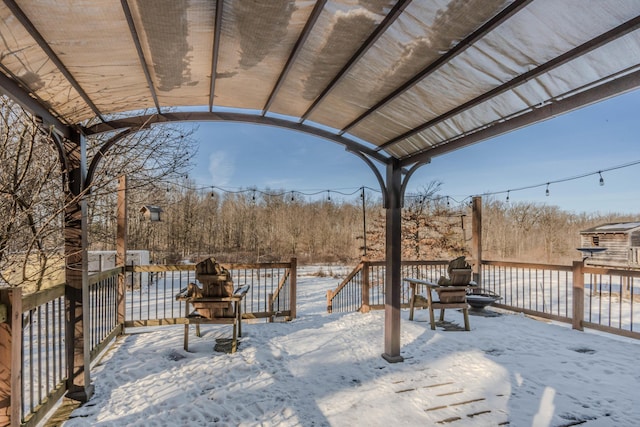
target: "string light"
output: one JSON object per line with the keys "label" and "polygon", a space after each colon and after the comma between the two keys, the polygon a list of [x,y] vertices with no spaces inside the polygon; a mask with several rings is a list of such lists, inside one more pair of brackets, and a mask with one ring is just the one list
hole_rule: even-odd
{"label": "string light", "polygon": [[[520,187],[514,189],[491,192],[486,192],[478,195],[484,196],[488,196],[500,194],[505,193],[512,191],[520,191],[532,189],[544,186],[548,186],[551,184],[562,183],[579,179],[594,175],[599,175],[601,178],[603,172],[611,171],[629,167],[634,166],[640,164],[640,160],[636,160],[631,162],[599,170],[599,171],[585,173],[569,177],[546,182],[544,183]],[[604,185],[604,180],[603,177],[600,181],[600,185]]]}
{"label": "string light", "polygon": [[[257,189],[240,189],[236,190],[215,186],[205,186],[197,188],[181,183],[171,183],[172,187],[168,186],[166,189],[167,193],[171,192],[173,187],[180,187],[192,190],[218,190],[224,193],[237,194],[252,192],[252,200],[255,202],[257,193],[267,196],[272,196],[276,197],[291,194],[291,201],[295,200],[294,193],[304,196],[312,196],[327,193],[327,200],[331,202],[331,192],[345,196],[349,196],[364,192],[365,188],[373,192],[381,193],[380,189],[363,186],[351,192],[340,191],[339,189],[321,190],[288,190],[280,192],[269,192]],[[510,191],[521,191],[535,188],[545,186],[545,195],[549,197],[550,193],[549,188],[551,184],[561,183],[583,178],[597,174],[599,177],[599,185],[604,187],[604,180],[602,173],[632,166],[640,164],[640,160],[636,160],[628,163],[570,177],[549,181],[543,183],[505,190],[492,192],[484,192],[476,196],[491,196],[506,193],[506,201],[510,202]],[[456,203],[462,204],[468,200],[470,202],[473,196],[467,196],[461,201],[456,200],[453,196],[434,196],[430,197],[420,194],[414,195],[407,195],[406,198],[413,198],[421,204],[428,200],[437,201],[447,198],[447,206],[450,207],[450,199]],[[213,192],[211,192],[212,197],[215,197]]]}

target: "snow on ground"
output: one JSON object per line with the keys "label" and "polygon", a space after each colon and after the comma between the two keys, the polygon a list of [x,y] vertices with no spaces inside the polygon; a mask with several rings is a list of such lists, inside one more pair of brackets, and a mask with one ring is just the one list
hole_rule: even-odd
{"label": "snow on ground", "polygon": [[[74,411],[65,426],[327,426],[435,425],[439,422],[452,426],[631,426],[640,424],[639,367],[640,342],[599,334],[572,330],[567,326],[537,321],[520,315],[502,312],[496,317],[471,316],[471,332],[430,330],[427,310],[417,310],[414,322],[408,321],[408,310],[402,312],[401,336],[403,363],[389,364],[382,357],[384,312],[327,314],[325,292],[337,285],[337,279],[301,275],[298,280],[298,318],[288,323],[243,323],[243,336],[236,354],[214,352],[215,339],[229,337],[232,329],[227,325],[204,325],[202,338],[190,335],[190,353],[182,350],[183,326],[131,330],[109,351],[92,373],[96,393],[88,403]],[[462,313],[447,310],[445,320],[462,325]]]}

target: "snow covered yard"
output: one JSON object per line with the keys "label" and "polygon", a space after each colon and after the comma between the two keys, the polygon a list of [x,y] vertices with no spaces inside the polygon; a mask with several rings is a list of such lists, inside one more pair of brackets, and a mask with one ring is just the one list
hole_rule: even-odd
{"label": "snow covered yard", "polygon": [[[335,278],[309,276],[300,271],[298,282],[298,318],[288,323],[243,323],[243,336],[236,354],[214,352],[216,338],[230,337],[229,325],[203,325],[203,338],[190,337],[190,353],[182,350],[183,326],[131,330],[115,344],[92,373],[96,392],[91,401],[74,411],[64,426],[322,426],[435,425],[439,422],[453,426],[625,426],[638,425],[640,418],[640,398],[638,394],[640,342],[601,334],[574,331],[565,325],[549,324],[506,312],[496,317],[471,316],[471,332],[429,330],[428,310],[417,310],[414,323],[407,320],[408,310],[402,311],[402,363],[388,364],[382,357],[384,312],[327,314],[325,293],[339,282]],[[445,320],[462,325],[462,313],[448,311]]]}

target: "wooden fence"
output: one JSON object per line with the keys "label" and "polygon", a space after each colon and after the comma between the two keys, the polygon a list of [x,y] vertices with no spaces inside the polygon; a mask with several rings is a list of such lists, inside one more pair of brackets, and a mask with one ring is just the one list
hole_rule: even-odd
{"label": "wooden fence", "polygon": [[[327,290],[327,308],[328,312],[360,311],[367,312],[371,309],[383,309],[385,300],[386,266],[385,261],[362,261],[356,267],[338,286],[335,290]],[[446,274],[448,261],[403,261],[401,267],[401,277],[411,277],[426,280],[437,281],[439,277]],[[408,307],[410,296],[408,286],[403,282],[401,293],[401,303],[403,307]]]}
{"label": "wooden fence", "polygon": [[[73,356],[73,346],[66,343],[66,312],[65,283],[24,297],[20,288],[0,288],[0,426],[34,426],[41,422],[68,390],[67,359]],[[85,315],[88,319],[90,361],[94,361],[111,342],[128,327],[180,324],[186,323],[187,307],[184,302],[175,301],[176,294],[190,282],[195,282],[195,265],[166,266],[155,265],[151,266],[127,266],[126,276],[121,276],[123,268],[117,268],[89,276],[89,308]],[[297,268],[296,259],[286,263],[223,264],[230,270],[235,286],[251,285],[250,291],[243,302],[243,318],[271,321],[274,317],[295,318]],[[125,287],[119,289],[120,278]],[[125,296],[122,305],[119,295]]]}
{"label": "wooden fence", "polygon": [[[585,267],[582,262],[575,262],[570,266],[526,263],[482,261],[480,281],[482,289],[496,293],[503,298],[493,306],[539,317],[572,324],[573,328],[581,330],[585,327],[633,338],[640,339],[640,271],[589,267]],[[385,286],[384,262],[366,262],[362,261],[335,289],[327,291],[327,311],[364,311],[384,308]],[[404,261],[402,265],[402,277],[411,277],[436,282],[440,276],[446,275],[447,261]],[[403,281],[401,293],[401,305],[406,308],[409,301],[408,286]]]}

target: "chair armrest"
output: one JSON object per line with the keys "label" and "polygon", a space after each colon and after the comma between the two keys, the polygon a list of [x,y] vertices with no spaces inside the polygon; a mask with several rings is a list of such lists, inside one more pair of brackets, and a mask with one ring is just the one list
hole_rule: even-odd
{"label": "chair armrest", "polygon": [[241,287],[240,287],[235,290],[233,295],[236,296],[240,296],[244,297],[248,291],[250,287],[250,285],[245,285]]}

